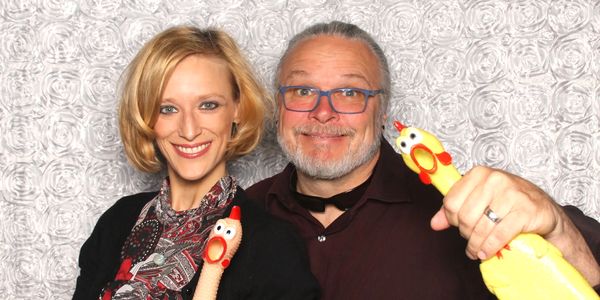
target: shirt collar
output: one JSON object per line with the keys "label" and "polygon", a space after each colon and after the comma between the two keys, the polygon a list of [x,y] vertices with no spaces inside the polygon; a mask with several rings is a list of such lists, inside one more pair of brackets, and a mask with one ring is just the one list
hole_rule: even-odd
{"label": "shirt collar", "polygon": [[380,157],[376,164],[371,184],[367,190],[366,194],[368,198],[390,203],[412,202],[409,192],[404,188],[398,188],[398,186],[404,187],[408,186],[406,183],[414,181],[408,176],[416,176],[405,164],[402,158],[382,136],[380,150]]}

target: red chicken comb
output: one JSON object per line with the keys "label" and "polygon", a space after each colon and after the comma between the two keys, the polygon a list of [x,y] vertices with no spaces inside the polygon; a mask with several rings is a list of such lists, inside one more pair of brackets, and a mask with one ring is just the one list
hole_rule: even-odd
{"label": "red chicken comb", "polygon": [[395,127],[398,131],[398,132],[402,131],[402,129],[406,128],[406,126],[400,122],[396,120],[396,121],[393,122],[393,123]]}
{"label": "red chicken comb", "polygon": [[236,220],[240,220],[241,218],[241,210],[239,206],[233,206],[229,216],[230,219]]}

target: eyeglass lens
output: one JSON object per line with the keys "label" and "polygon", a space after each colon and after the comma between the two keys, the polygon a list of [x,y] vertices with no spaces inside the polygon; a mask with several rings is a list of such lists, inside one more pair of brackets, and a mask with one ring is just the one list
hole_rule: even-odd
{"label": "eyeglass lens", "polygon": [[[337,89],[331,91],[330,100],[334,110],[343,113],[354,113],[363,111],[368,96],[362,91],[354,89]],[[316,107],[320,97],[323,92],[319,93],[319,90],[310,88],[300,87],[291,87],[286,90],[283,96],[287,109],[299,111],[311,111]]]}

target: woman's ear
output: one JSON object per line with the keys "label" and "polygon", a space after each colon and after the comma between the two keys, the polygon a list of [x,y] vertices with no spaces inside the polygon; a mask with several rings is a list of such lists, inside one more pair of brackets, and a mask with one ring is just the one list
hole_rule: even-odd
{"label": "woman's ear", "polygon": [[240,119],[240,107],[241,99],[239,98],[234,101],[234,113],[233,122],[235,123],[239,123]]}
{"label": "woman's ear", "polygon": [[241,119],[239,118],[240,102],[238,98],[235,102],[234,100],[234,112],[231,130],[231,138],[233,138],[237,135],[239,120]]}

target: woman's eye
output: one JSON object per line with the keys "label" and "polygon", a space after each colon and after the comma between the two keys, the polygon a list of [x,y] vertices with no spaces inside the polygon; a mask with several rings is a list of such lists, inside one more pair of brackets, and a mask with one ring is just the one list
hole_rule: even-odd
{"label": "woman's eye", "polygon": [[174,107],[169,105],[165,105],[160,107],[160,113],[163,114],[170,114],[178,112],[176,111],[178,110]]}
{"label": "woman's eye", "polygon": [[213,110],[219,107],[219,103],[211,101],[207,102],[203,102],[201,105],[200,103],[200,109],[205,110]]}

